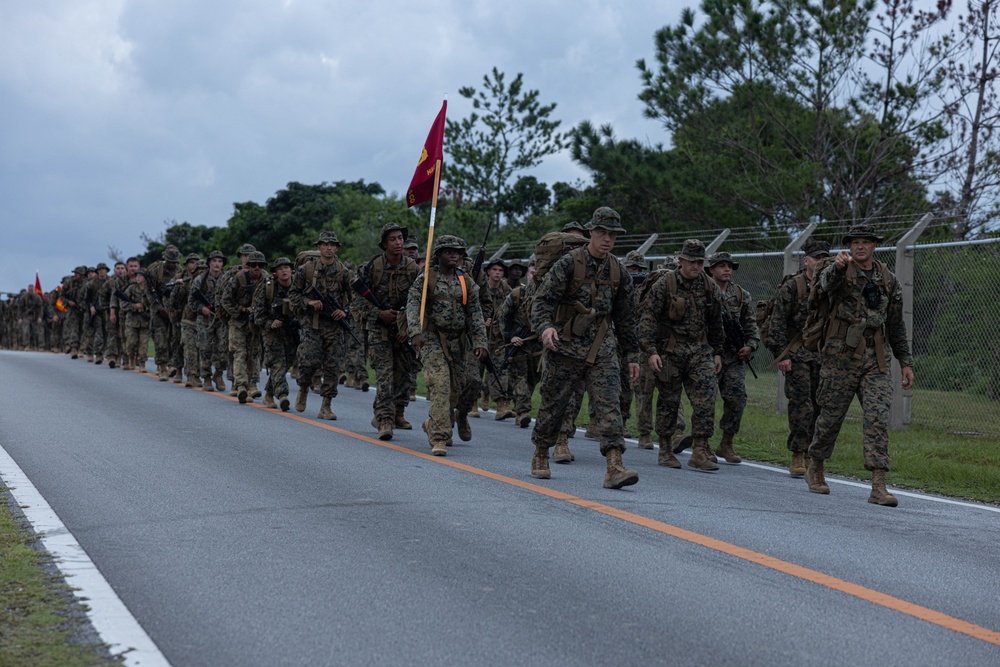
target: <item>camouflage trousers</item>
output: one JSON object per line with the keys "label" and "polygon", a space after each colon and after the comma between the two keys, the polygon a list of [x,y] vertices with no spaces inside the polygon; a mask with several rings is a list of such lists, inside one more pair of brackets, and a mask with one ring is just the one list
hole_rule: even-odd
{"label": "camouflage trousers", "polygon": [[[653,395],[656,388],[655,375],[644,360],[640,365],[640,376],[634,390],[637,416],[637,435],[641,437],[650,437],[653,432]],[[686,430],[686,420],[683,407],[679,401],[678,405],[676,426],[673,434],[666,442],[674,442]]]}
{"label": "camouflage trousers", "polygon": [[81,342],[80,347],[87,354],[95,354],[103,358],[105,343],[105,319],[103,311],[99,310],[91,317],[88,310],[84,315],[82,322]]}
{"label": "camouflage trousers", "polygon": [[79,349],[83,317],[81,308],[69,308],[64,319],[63,332],[63,337],[64,349],[70,351]]}
{"label": "camouflage trousers", "polygon": [[307,325],[300,331],[301,338],[297,353],[297,362],[299,373],[297,380],[299,387],[310,388],[315,374],[320,373],[322,377],[322,384],[319,393],[325,398],[333,398],[337,396],[341,364],[345,356],[345,333],[333,320],[322,319],[317,329]]}
{"label": "camouflage trousers", "polygon": [[593,365],[588,365],[585,360],[575,359],[546,349],[541,384],[541,401],[532,435],[532,441],[536,446],[552,447],[560,433],[566,430],[567,411],[573,410],[574,395],[582,388],[586,389],[591,403],[594,407],[594,415],[589,428],[601,439],[601,453],[606,455],[612,448],[625,452],[622,416],[619,403],[620,369],[618,354],[598,355]]}
{"label": "camouflage trousers", "polygon": [[511,360],[507,370],[513,402],[513,409],[517,415],[530,414],[532,407],[532,397],[535,387],[539,381],[537,369],[538,357],[526,355],[515,355]]}
{"label": "camouflage trousers", "polygon": [[[178,347],[181,351],[183,360],[182,365],[187,377],[188,381],[193,383],[195,379],[199,378],[201,369],[198,345],[198,328],[196,322],[182,321],[179,325],[180,335],[180,339]],[[179,374],[181,372],[181,365],[174,366]]]}
{"label": "camouflage trousers", "polygon": [[717,380],[718,391],[723,401],[723,414],[719,424],[720,430],[724,433],[735,435],[739,432],[743,415],[747,401],[747,396],[745,382],[745,365],[736,358],[730,358],[724,357],[722,371]]}
{"label": "camouflage trousers", "polygon": [[[171,357],[168,365],[179,371],[186,366],[185,361],[185,353],[183,339],[183,320],[171,324],[171,336],[170,343]],[[197,373],[197,366],[195,370]]]}
{"label": "camouflage trousers", "polygon": [[365,361],[365,356],[364,343],[366,332],[361,327],[358,322],[354,321],[353,326],[356,335],[362,342],[357,342],[349,335],[344,335],[345,354],[343,367],[343,371],[354,379],[368,381],[368,373]]}
{"label": "camouflage trousers", "polygon": [[288,396],[289,390],[287,379],[287,373],[295,363],[298,344],[296,332],[290,328],[283,327],[263,334],[263,361],[268,373],[268,378],[265,390],[267,394],[276,397]]}
{"label": "camouflage trousers", "polygon": [[[576,429],[576,421],[582,407],[583,398],[587,390],[585,384],[575,387],[569,398],[566,408],[560,433],[568,436],[572,436]],[[593,412],[593,408],[589,408],[588,413],[591,420],[595,419]]]}
{"label": "camouflage trousers", "polygon": [[126,339],[125,343],[126,353],[129,358],[134,360],[140,368],[144,368],[148,355],[148,346],[150,339],[150,332],[147,323],[143,322],[138,326],[126,326]]}
{"label": "camouflage trousers", "polygon": [[447,340],[447,348],[451,361],[446,357],[440,338],[433,334],[425,333],[425,342],[420,354],[428,393],[430,430],[428,437],[430,444],[445,443],[451,439],[453,427],[452,412],[453,408],[461,410],[461,400],[468,401],[467,411],[472,407],[480,390],[480,382],[477,377],[478,367],[478,360],[472,355],[473,364],[469,359],[471,352],[464,349],[463,341],[453,337]]}
{"label": "camouflage trousers", "polygon": [[409,401],[410,378],[413,356],[408,345],[394,340],[390,340],[389,330],[380,326],[375,330],[367,331],[368,353],[368,361],[376,374],[376,391],[373,401],[373,414],[377,423],[384,419],[392,420],[397,409],[405,408]]}
{"label": "camouflage trousers", "polygon": [[[480,363],[470,346],[466,343],[464,354],[463,370],[465,374],[464,386],[459,392],[455,409],[469,413],[474,407],[482,389],[483,377],[480,371]],[[425,382],[427,379],[427,374],[425,369]]]}
{"label": "camouflage trousers", "polygon": [[623,423],[627,421],[631,415],[631,408],[633,397],[633,387],[630,380],[627,360],[619,354],[620,380],[620,387],[619,400]]}
{"label": "camouflage trousers", "polygon": [[213,377],[213,366],[216,371],[223,371],[227,369],[228,359],[228,327],[216,317],[207,318],[201,315],[198,321],[198,340],[200,371],[203,379],[208,380]]}
{"label": "camouflage trousers", "polygon": [[654,376],[658,395],[656,406],[656,430],[660,443],[669,442],[675,432],[682,391],[686,392],[692,405],[692,437],[709,439],[714,432],[715,395],[717,384],[712,348],[706,344],[696,342],[676,343],[674,353],[661,353],[663,368]]}
{"label": "camouflage trousers", "polygon": [[[888,451],[888,420],[892,394],[891,373],[879,370],[874,348],[867,346],[860,359],[853,359],[854,349],[847,349],[842,340],[830,339],[823,350],[817,397],[820,408],[808,453],[810,457],[826,459],[832,455],[840,429],[854,396],[858,397],[863,413],[863,441],[864,463],[866,469],[890,469],[891,460]],[[891,359],[891,350],[886,346],[885,359]]]}
{"label": "camouflage trousers", "polygon": [[154,346],[154,351],[155,363],[157,367],[169,365],[171,358],[171,324],[165,321],[163,317],[157,312],[155,304],[150,319],[150,332]]}
{"label": "camouflage trousers", "polygon": [[122,355],[121,343],[124,337],[122,320],[116,316],[116,321],[112,324],[109,312],[107,320],[107,332],[105,348],[105,354],[107,358],[117,361]]}
{"label": "camouflage trousers", "polygon": [[793,452],[806,452],[811,443],[819,410],[817,395],[820,373],[820,363],[816,360],[794,358],[790,371],[784,374],[784,393],[788,401],[788,413],[789,433],[787,441],[787,449]]}
{"label": "camouflage trousers", "polygon": [[22,319],[20,327],[20,339],[23,343],[24,347],[32,349],[41,349],[44,342],[44,329],[43,324],[38,323],[36,319],[26,317]]}
{"label": "camouflage trousers", "polygon": [[260,346],[260,338],[259,329],[246,321],[234,320],[229,323],[229,348],[233,355],[233,387],[237,389],[242,388],[252,391],[257,385],[252,379],[259,376],[259,370],[257,366]]}

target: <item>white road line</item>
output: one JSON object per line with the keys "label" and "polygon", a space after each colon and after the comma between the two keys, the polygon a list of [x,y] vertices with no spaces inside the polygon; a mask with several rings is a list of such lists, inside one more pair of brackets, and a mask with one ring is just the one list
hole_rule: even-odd
{"label": "white road line", "polygon": [[87,615],[102,640],[108,644],[113,655],[123,654],[125,664],[135,667],[169,667],[169,663],[114,591],[83,549],[17,464],[4,449],[0,446],[0,476],[35,531],[40,537],[43,547],[54,557],[54,563],[64,576],[78,599],[89,608]]}

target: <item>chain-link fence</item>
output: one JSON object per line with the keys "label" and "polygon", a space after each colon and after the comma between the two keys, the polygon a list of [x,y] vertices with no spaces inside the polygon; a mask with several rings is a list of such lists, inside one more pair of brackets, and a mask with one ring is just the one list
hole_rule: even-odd
{"label": "chain-link fence", "polygon": [[[903,413],[896,423],[911,424],[964,436],[1000,438],[1000,304],[995,291],[1000,282],[1000,238],[950,243],[914,243],[914,226],[922,226],[924,235],[936,226],[948,225],[948,220],[924,218],[875,221],[876,227],[886,238],[879,245],[875,257],[889,266],[910,296],[903,304],[912,314],[911,338],[915,362],[916,387],[902,401],[894,403],[894,409]],[[749,249],[760,246],[761,232],[755,229],[718,231],[712,238],[702,234],[701,241],[731,253],[740,266],[732,278],[750,292],[754,301],[770,299],[786,270],[786,256],[783,251],[755,252]],[[760,379],[747,378],[749,401],[783,410],[779,373],[771,365],[771,354],[762,347],[752,363]],[[652,266],[678,251],[686,235],[659,236],[645,254]],[[816,227],[811,236],[831,241],[833,253],[842,247],[841,239],[850,225],[828,222]],[[620,236],[614,250],[621,256],[649,239],[645,235]],[[904,246],[899,252],[909,250],[913,268],[897,270],[897,243]],[[527,243],[522,247],[508,249],[507,257],[527,257],[532,247]],[[860,408],[855,400],[847,418],[861,419]],[[801,266],[801,252],[790,253],[792,267]]]}

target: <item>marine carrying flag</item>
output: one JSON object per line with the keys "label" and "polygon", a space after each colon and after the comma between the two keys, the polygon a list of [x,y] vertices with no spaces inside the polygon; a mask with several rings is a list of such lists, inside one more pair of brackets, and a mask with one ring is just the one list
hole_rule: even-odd
{"label": "marine carrying flag", "polygon": [[443,159],[443,145],[447,100],[445,100],[439,113],[435,119],[421,153],[419,161],[407,192],[406,199],[408,208],[432,199],[436,193],[434,191],[435,185],[438,181],[435,177],[438,166]]}
{"label": "marine carrying flag", "polygon": [[37,271],[36,273],[36,277],[34,290],[39,296],[43,296],[43,291],[41,286],[39,276]]}

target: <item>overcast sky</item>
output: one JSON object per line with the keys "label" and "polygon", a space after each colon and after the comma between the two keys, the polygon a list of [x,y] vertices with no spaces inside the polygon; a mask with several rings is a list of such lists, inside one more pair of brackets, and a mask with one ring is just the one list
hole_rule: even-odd
{"label": "overcast sky", "polygon": [[[1,0],[0,17],[0,289],[16,291],[30,283],[37,270],[47,291],[75,266],[106,261],[109,244],[130,255],[143,250],[140,233],[159,234],[167,221],[224,226],[237,201],[263,202],[291,181],[313,184],[340,180],[378,182],[389,192],[405,193],[429,127],[447,94],[451,119],[467,116],[472,106],[456,92],[461,86],[477,86],[494,65],[511,78],[522,71],[527,89],[539,89],[542,103],[557,102],[556,116],[567,130],[583,120],[613,124],[619,137],[666,142],[661,126],[642,117],[636,58],[652,59],[654,30],[678,19],[680,9],[696,2],[566,0],[431,0],[350,2],[327,0]],[[534,173],[544,182],[586,180],[586,174],[564,154],[551,157]]]}

